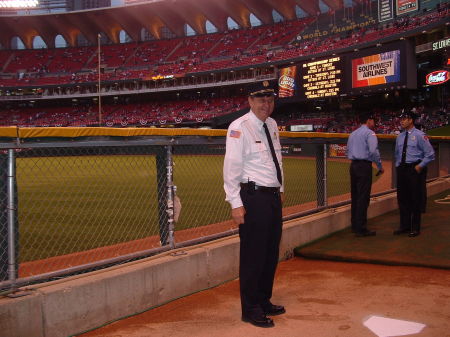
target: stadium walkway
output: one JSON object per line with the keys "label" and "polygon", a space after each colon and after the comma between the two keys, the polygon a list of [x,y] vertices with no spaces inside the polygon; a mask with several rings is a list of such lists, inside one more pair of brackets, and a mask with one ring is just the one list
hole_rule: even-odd
{"label": "stadium walkway", "polygon": [[[262,336],[291,337],[301,336],[310,337],[351,337],[394,336],[400,334],[376,334],[362,324],[372,315],[420,323],[425,325],[422,331],[414,336],[427,337],[450,337],[450,270],[424,267],[377,265],[371,264],[309,260],[301,258],[294,258],[280,263],[277,273],[273,298],[273,302],[285,305],[287,310],[285,315],[274,317],[275,328],[261,329],[240,321],[239,285],[237,280],[174,301],[162,306],[108,325],[78,336],[87,337],[183,337],[187,336],[210,337],[258,337]],[[393,228],[398,220],[395,212],[380,217],[388,217],[388,221]],[[404,237],[404,242],[409,245],[412,239],[419,245],[422,241],[429,245],[433,243],[428,240]],[[370,250],[372,238],[355,238],[348,233],[359,244],[365,241]],[[439,214],[439,220],[444,221],[450,217],[449,203],[444,214]],[[382,221],[378,217],[371,220],[371,222]],[[444,249],[450,250],[450,242]],[[429,251],[433,251],[433,246],[428,246]],[[428,211],[425,216],[433,216]],[[450,228],[447,223],[447,232]]]}

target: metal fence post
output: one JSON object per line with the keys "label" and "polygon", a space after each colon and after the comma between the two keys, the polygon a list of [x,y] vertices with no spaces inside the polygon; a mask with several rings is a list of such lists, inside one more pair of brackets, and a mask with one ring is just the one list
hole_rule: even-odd
{"label": "metal fence post", "polygon": [[17,226],[14,226],[17,224],[16,211],[17,210],[15,201],[17,200],[16,195],[15,172],[15,158],[13,149],[8,149],[7,174],[7,212],[8,234],[8,277],[12,284],[13,288],[18,274],[18,268],[17,257],[18,247],[16,247],[17,242]]}
{"label": "metal fence post", "polygon": [[8,208],[7,179],[7,172],[8,166],[7,155],[0,153],[0,199],[1,204],[0,215],[0,281],[8,280],[8,253],[9,249],[8,242]]}
{"label": "metal fence post", "polygon": [[17,188],[15,176],[15,161],[14,150],[9,149],[7,154],[0,154],[0,230],[0,281],[9,280],[13,287],[18,275],[19,231],[17,213]]}
{"label": "metal fence post", "polygon": [[326,144],[320,144],[316,146],[316,175],[317,197],[317,207],[326,206],[326,167],[325,162],[326,164]]}
{"label": "metal fence post", "polygon": [[163,146],[158,146],[156,152],[157,184],[158,206],[159,232],[160,236],[160,242],[162,247],[168,244],[169,228],[168,229],[167,196],[167,179],[168,175],[167,168],[167,152]]}

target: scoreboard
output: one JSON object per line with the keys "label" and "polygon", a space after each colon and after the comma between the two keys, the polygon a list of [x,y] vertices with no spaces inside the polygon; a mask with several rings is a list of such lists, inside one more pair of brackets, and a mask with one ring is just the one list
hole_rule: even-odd
{"label": "scoreboard", "polygon": [[342,64],[340,56],[303,63],[301,69],[301,93],[308,99],[320,98],[337,96],[341,93],[342,75]]}
{"label": "scoreboard", "polygon": [[[281,68],[279,78],[280,98],[294,96],[301,100],[327,99],[340,96],[365,94],[369,92],[373,93],[383,91],[404,88],[417,89],[417,71],[414,47],[410,41],[401,41],[372,48],[335,55],[325,58],[313,59],[292,65],[288,68]],[[289,95],[284,94],[286,84],[295,83],[289,87]],[[286,73],[289,73],[289,81],[286,80]]]}

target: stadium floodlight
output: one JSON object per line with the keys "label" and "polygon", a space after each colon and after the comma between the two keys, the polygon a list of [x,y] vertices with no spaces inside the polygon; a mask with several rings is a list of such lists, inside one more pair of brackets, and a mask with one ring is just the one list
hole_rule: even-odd
{"label": "stadium floodlight", "polygon": [[0,8],[13,8],[17,9],[28,8],[33,8],[38,6],[40,1],[36,0],[0,0]]}

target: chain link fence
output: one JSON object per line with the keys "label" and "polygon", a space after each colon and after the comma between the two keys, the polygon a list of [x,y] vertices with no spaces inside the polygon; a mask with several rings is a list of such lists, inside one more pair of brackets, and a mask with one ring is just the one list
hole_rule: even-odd
{"label": "chain link fence", "polygon": [[[218,136],[181,136],[177,137],[151,136],[123,138],[111,137],[98,137],[74,139],[27,138],[19,143],[1,142],[0,167],[1,173],[0,190],[1,210],[0,225],[0,289],[7,289],[90,271],[156,254],[160,252],[236,233],[238,228],[231,221],[229,205],[224,201],[222,170],[225,148],[225,131]],[[282,138],[283,163],[285,178],[285,200],[283,212],[286,219],[348,201],[350,197],[349,163],[345,156],[346,137],[319,138],[291,135]],[[394,186],[392,166],[383,177],[374,177],[373,193],[378,193],[389,190]],[[382,141],[380,147],[385,165],[391,166],[393,138]],[[429,168],[429,179],[440,175],[438,159]],[[435,142],[438,157],[441,143]],[[448,151],[448,140],[442,141]]]}

